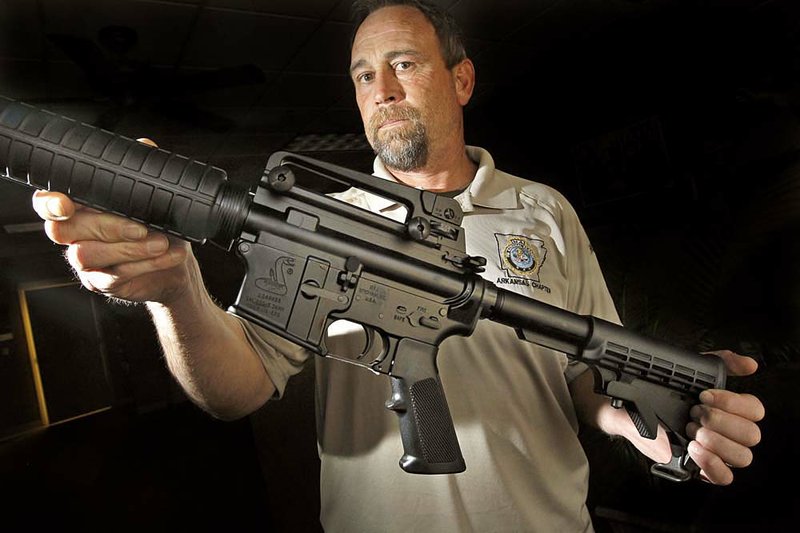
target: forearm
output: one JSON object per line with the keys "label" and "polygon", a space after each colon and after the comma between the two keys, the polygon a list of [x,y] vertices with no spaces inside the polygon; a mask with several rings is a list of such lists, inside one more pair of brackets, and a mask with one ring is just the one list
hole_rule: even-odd
{"label": "forearm", "polygon": [[33,207],[45,222],[46,233],[53,242],[67,246],[66,256],[85,288],[112,298],[132,302],[146,302],[155,324],[169,368],[192,400],[219,418],[232,419],[248,414],[264,403],[274,392],[273,385],[238,321],[216,306],[205,289],[199,269],[188,242],[149,230],[145,226],[120,216],[88,209],[74,203],[62,193],[37,191],[33,199]]}
{"label": "forearm", "polygon": [[663,428],[658,427],[659,439],[646,439],[639,434],[626,410],[612,407],[609,397],[594,393],[593,385],[594,379],[591,371],[585,371],[570,383],[570,389],[575,409],[580,422],[598,429],[611,436],[624,438],[631,442],[641,452],[652,459],[662,462],[666,462],[670,460],[669,447],[665,445],[666,437]]}
{"label": "forearm", "polygon": [[612,409],[609,399],[593,392],[593,377],[591,371],[585,371],[574,379],[570,384],[570,390],[577,415],[580,422],[594,428],[599,429],[610,435],[618,435],[617,429],[609,418],[609,412],[605,409]]}
{"label": "forearm", "polygon": [[192,259],[187,267],[189,271],[187,289],[178,297],[166,304],[148,302],[147,307],[155,324],[169,369],[193,402],[216,417],[223,419],[235,419],[246,415],[258,408],[271,397],[275,389],[258,356],[250,345],[238,320],[221,309],[214,303],[204,288],[196,262]]}

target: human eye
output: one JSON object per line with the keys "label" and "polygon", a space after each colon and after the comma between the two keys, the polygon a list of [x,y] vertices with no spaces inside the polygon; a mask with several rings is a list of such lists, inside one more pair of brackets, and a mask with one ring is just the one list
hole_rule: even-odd
{"label": "human eye", "polygon": [[414,63],[411,61],[406,61],[399,61],[397,62],[393,65],[395,70],[398,71],[402,72],[407,71],[414,67]]}
{"label": "human eye", "polygon": [[374,80],[374,73],[367,71],[359,73],[355,77],[355,79],[357,83],[368,83]]}

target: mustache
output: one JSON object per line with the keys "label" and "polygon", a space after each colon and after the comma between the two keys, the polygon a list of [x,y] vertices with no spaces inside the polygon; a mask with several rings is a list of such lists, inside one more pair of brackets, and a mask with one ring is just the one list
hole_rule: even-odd
{"label": "mustache", "polygon": [[407,106],[395,107],[380,108],[370,119],[369,123],[370,129],[374,137],[381,125],[388,121],[397,120],[409,120],[416,122],[420,120],[421,116],[420,112],[415,108]]}

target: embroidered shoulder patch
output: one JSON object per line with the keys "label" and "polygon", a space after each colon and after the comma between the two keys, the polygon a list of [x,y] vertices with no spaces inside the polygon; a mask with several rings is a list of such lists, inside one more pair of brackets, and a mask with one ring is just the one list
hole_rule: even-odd
{"label": "embroidered shoulder patch", "polygon": [[497,242],[501,268],[506,271],[509,276],[537,281],[538,283],[540,269],[546,258],[547,251],[542,240],[519,235],[495,234]]}

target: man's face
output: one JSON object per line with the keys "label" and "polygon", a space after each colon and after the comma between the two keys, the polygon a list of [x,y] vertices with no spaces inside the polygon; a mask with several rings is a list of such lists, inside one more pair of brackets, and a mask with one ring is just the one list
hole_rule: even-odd
{"label": "man's face", "polygon": [[356,97],[367,137],[380,159],[391,168],[403,171],[411,171],[424,167],[431,149],[454,134],[461,135],[461,106],[458,101],[452,74],[445,64],[434,28],[419,10],[405,6],[392,6],[375,11],[362,23],[356,35],[351,54],[351,77],[355,85]]}

